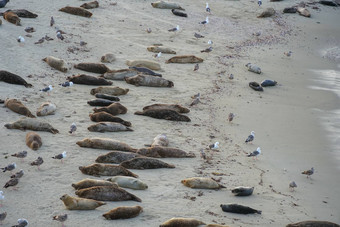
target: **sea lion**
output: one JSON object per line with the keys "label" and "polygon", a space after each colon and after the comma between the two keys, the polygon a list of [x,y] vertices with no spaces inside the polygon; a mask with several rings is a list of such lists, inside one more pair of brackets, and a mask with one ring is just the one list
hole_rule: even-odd
{"label": "sea lion", "polygon": [[57,58],[52,56],[49,56],[47,57],[41,60],[43,60],[44,61],[53,68],[54,68],[62,72],[67,72],[66,62],[62,59]]}
{"label": "sea lion", "polygon": [[172,54],[176,54],[176,51],[173,50],[169,48],[161,46],[150,46],[146,48],[148,49],[147,50],[151,52],[157,53],[162,52],[160,53]]}
{"label": "sea lion", "polygon": [[87,101],[87,105],[88,104],[91,106],[108,106],[116,102],[105,99],[94,99],[92,100]]}
{"label": "sea lion", "polygon": [[24,85],[26,87],[32,87],[32,84],[28,84],[23,78],[15,74],[8,72],[9,71],[0,70],[0,81],[1,81],[12,84]]}
{"label": "sea lion", "polygon": [[5,12],[11,12],[15,13],[18,17],[25,18],[34,18],[38,17],[38,15],[31,12],[27,10],[23,9],[14,9],[12,10],[8,10]]}
{"label": "sea lion", "polygon": [[37,119],[29,118],[23,118],[15,122],[6,124],[4,126],[8,129],[15,129],[26,130],[41,131],[45,131],[50,132],[54,134],[59,133],[59,131],[51,126],[50,124]]}
{"label": "sea lion", "polygon": [[175,168],[175,166],[171,164],[169,164],[157,159],[148,157],[137,157],[130,160],[125,161],[119,164],[122,166],[128,169],[149,169],[168,168]]}
{"label": "sea lion", "polygon": [[158,2],[151,3],[152,7],[162,9],[176,9],[185,10],[177,3],[172,2],[156,1]]}
{"label": "sea lion", "polygon": [[262,87],[273,86],[274,86],[278,83],[276,81],[267,79],[267,80],[262,81],[261,84]]}
{"label": "sea lion", "polygon": [[5,104],[6,107],[14,112],[31,118],[35,118],[35,117],[27,107],[18,100],[16,99],[6,99]]}
{"label": "sea lion", "polygon": [[38,150],[42,145],[42,140],[41,138],[37,133],[33,132],[28,132],[26,135],[26,145],[32,149],[33,150]]}
{"label": "sea lion", "polygon": [[259,67],[256,65],[251,63],[247,63],[245,66],[249,69],[247,70],[255,73],[260,74],[261,74],[261,70],[260,67]]}
{"label": "sea lion", "polygon": [[101,57],[101,62],[106,63],[111,63],[115,61],[116,59],[114,55],[115,54],[109,53],[106,54]]}
{"label": "sea lion", "polygon": [[249,87],[256,91],[260,91],[263,92],[264,91],[262,87],[256,82],[249,82]]}
{"label": "sea lion", "polygon": [[308,11],[309,10],[303,7],[298,7],[297,10],[297,12],[301,15],[305,17],[311,17],[311,13]]}
{"label": "sea lion", "polygon": [[169,139],[167,138],[166,134],[161,134],[157,135],[153,140],[153,143],[149,146],[153,147],[156,146],[160,146],[167,147],[169,143]]}
{"label": "sea lion", "polygon": [[21,26],[21,22],[20,24],[21,21],[17,14],[13,13],[15,12],[7,11],[9,12],[4,12],[3,14],[3,18],[9,22],[14,24],[18,26]]}
{"label": "sea lion", "polygon": [[283,13],[296,13],[297,11],[298,10],[294,7],[286,7],[288,8],[284,8]]}
{"label": "sea lion", "polygon": [[180,227],[178,226],[185,227],[196,227],[200,225],[204,225],[205,223],[196,219],[190,218],[171,218],[160,225],[159,227]]}
{"label": "sea lion", "polygon": [[113,209],[102,215],[107,219],[109,220],[122,219],[126,219],[133,218],[139,215],[143,210],[143,208],[139,206],[122,206]]}
{"label": "sea lion", "polygon": [[188,17],[188,15],[182,11],[181,10],[173,9],[171,11],[174,15],[182,17]]}
{"label": "sea lion", "polygon": [[124,151],[135,152],[136,150],[127,144],[119,141],[107,138],[102,138],[95,137],[91,138],[86,138],[80,141],[79,141],[75,143],[81,147],[84,147],[98,149],[117,150]]}
{"label": "sea lion", "polygon": [[113,151],[106,154],[98,156],[96,160],[95,161],[99,163],[110,163],[119,164],[124,161],[130,160],[136,157],[141,157],[143,156],[132,152]]}
{"label": "sea lion", "polygon": [[56,105],[49,102],[47,102],[43,103],[38,109],[37,112],[37,116],[41,116],[54,115],[56,110]]}
{"label": "sea lion", "polygon": [[112,101],[120,101],[120,97],[119,99],[118,97],[105,94],[100,93],[96,93],[95,96],[97,98],[106,99]]}
{"label": "sea lion", "polygon": [[61,199],[68,210],[93,210],[100,206],[107,204],[105,202],[97,201],[96,200],[80,198],[72,197],[66,194],[65,194],[59,199]]}
{"label": "sea lion", "polygon": [[221,204],[220,206],[224,212],[236,213],[243,214],[251,214],[255,213],[260,214],[262,213],[262,211],[251,208],[250,207],[236,204]]}
{"label": "sea lion", "polygon": [[133,67],[144,67],[148,68],[152,70],[157,70],[155,71],[161,70],[160,64],[154,61],[146,60],[127,60],[126,63],[128,66]]}
{"label": "sea lion", "polygon": [[114,122],[99,122],[99,123],[91,125],[88,128],[89,131],[94,132],[102,132],[100,133],[109,132],[115,132],[128,131],[132,131],[134,130],[122,124]]}
{"label": "sea lion", "polygon": [[144,190],[148,188],[147,184],[138,179],[132,177],[122,176],[113,176],[115,177],[108,178],[105,180],[110,181],[116,183],[120,187],[133,189],[138,190]]}
{"label": "sea lion", "polygon": [[73,182],[72,187],[77,190],[81,189],[88,188],[96,186],[107,186],[118,187],[118,184],[105,180],[99,180],[87,178],[75,183],[74,184]]}
{"label": "sea lion", "polygon": [[190,122],[191,120],[190,118],[177,112],[173,110],[165,109],[149,109],[151,110],[139,111],[135,112],[134,114],[138,115],[142,115],[147,116],[158,119],[163,119],[173,121],[179,121]]}
{"label": "sea lion", "polygon": [[76,191],[75,194],[83,198],[92,199],[102,201],[124,201],[131,200],[139,202],[141,202],[141,199],[134,195],[121,188],[117,187],[107,186],[95,186],[93,187],[81,189]]}
{"label": "sea lion", "polygon": [[126,126],[131,126],[131,122],[125,121],[122,119],[118,117],[112,115],[106,112],[100,112],[92,114],[89,115],[91,120],[95,122],[100,122],[107,121],[120,123]]}
{"label": "sea lion", "polygon": [[110,70],[106,65],[98,63],[78,63],[80,64],[75,64],[74,67],[75,68],[85,71],[90,72],[102,74],[108,72]]}
{"label": "sea lion", "polygon": [[203,59],[195,56],[193,55],[184,55],[180,56],[175,56],[167,60],[165,63],[182,63],[180,64],[189,63],[199,63],[203,62]]}
{"label": "sea lion", "polygon": [[107,80],[103,78],[93,76],[82,74],[78,75],[74,75],[70,77],[67,77],[68,82],[69,81],[71,81],[75,84],[93,85],[112,85],[112,82]]}
{"label": "sea lion", "polygon": [[129,89],[125,89],[115,86],[109,86],[105,87],[99,87],[92,89],[90,93],[93,95],[95,95],[97,93],[104,93],[104,94],[116,96],[123,95],[127,94],[129,91]]}
{"label": "sea lion", "polygon": [[79,7],[74,7],[66,6],[66,7],[59,9],[59,11],[75,15],[80,16],[87,17],[91,17],[92,15],[92,13],[88,11],[83,8]]}
{"label": "sea lion", "polygon": [[254,188],[255,187],[248,187],[238,186],[240,187],[236,187],[230,191],[236,196],[247,196],[252,195]]}
{"label": "sea lion", "polygon": [[180,105],[176,104],[154,104],[150,105],[143,107],[144,112],[145,110],[156,109],[168,109],[173,110],[179,113],[189,113],[190,111],[189,109]]}
{"label": "sea lion", "polygon": [[326,221],[319,221],[307,220],[309,221],[304,221],[296,223],[294,223],[286,225],[286,227],[340,227],[338,224]]}
{"label": "sea lion", "polygon": [[80,7],[87,9],[99,8],[97,7],[99,7],[99,3],[96,1],[92,1],[94,2],[90,2],[82,4]]}
{"label": "sea lion", "polygon": [[261,14],[257,16],[257,18],[261,18],[270,17],[274,15],[275,14],[275,10],[272,8],[268,8],[264,10]]}
{"label": "sea lion", "polygon": [[194,158],[196,154],[192,153],[188,153],[182,150],[175,148],[159,146],[153,146],[151,147],[138,149],[136,153],[137,153],[144,156],[158,158]]}
{"label": "sea lion", "polygon": [[191,188],[202,189],[216,189],[225,188],[225,187],[217,183],[217,182],[210,178],[204,177],[191,177],[193,178],[188,178],[181,181],[182,184],[186,186]]}
{"label": "sea lion", "polygon": [[128,84],[132,84],[136,86],[140,86],[159,87],[173,87],[174,85],[174,83],[172,81],[164,79],[164,78],[147,75],[144,75],[140,74],[132,77],[126,77],[124,78],[125,80]]}
{"label": "sea lion", "polygon": [[127,113],[127,108],[121,104],[119,103],[113,103],[106,107],[96,108],[95,108],[92,110],[96,113],[101,112],[106,112],[113,115],[123,114]]}
{"label": "sea lion", "polygon": [[129,176],[137,178],[139,176],[135,174],[123,167],[118,165],[104,164],[96,163],[88,166],[80,166],[79,169],[83,174],[91,175],[96,176],[115,176],[120,175],[125,176]]}
{"label": "sea lion", "polygon": [[106,78],[104,79],[117,80],[123,80],[127,77],[129,77],[136,76],[138,73],[139,72],[133,69],[122,69],[120,70],[111,70],[103,74],[102,77]]}
{"label": "sea lion", "polygon": [[137,71],[143,74],[155,76],[162,77],[162,74],[161,74],[154,72],[151,70],[147,68],[143,67],[129,67],[129,69],[132,69]]}

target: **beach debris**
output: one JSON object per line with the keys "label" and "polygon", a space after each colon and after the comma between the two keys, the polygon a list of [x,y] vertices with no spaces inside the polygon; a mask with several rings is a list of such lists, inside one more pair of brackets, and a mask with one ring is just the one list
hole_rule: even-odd
{"label": "beach debris", "polygon": [[56,155],[51,158],[56,159],[62,160],[60,161],[63,162],[63,160],[66,156],[66,151],[63,152],[63,153]]}
{"label": "beach debris", "polygon": [[296,186],[298,185],[294,182],[296,181],[293,181],[289,183],[289,187],[291,191],[294,191],[294,188],[298,187]]}
{"label": "beach debris", "polygon": [[313,176],[314,170],[313,166],[310,170],[306,170],[302,172],[301,173],[306,175],[308,179],[312,174]]}
{"label": "beach debris", "polygon": [[4,171],[2,172],[10,171],[14,170],[16,167],[16,163],[13,163],[9,164],[5,167],[4,168],[0,168],[2,170]]}
{"label": "beach debris", "polygon": [[229,113],[228,117],[228,121],[231,122],[232,122],[235,116],[235,114],[233,113]]}
{"label": "beach debris", "polygon": [[261,91],[262,93],[263,89],[260,85],[259,83],[255,82],[249,82],[249,87],[256,91]]}
{"label": "beach debris", "polygon": [[250,134],[245,141],[245,143],[248,143],[253,141],[255,137],[255,132],[253,131],[252,130]]}
{"label": "beach debris", "polygon": [[253,157],[253,160],[255,156],[257,160],[257,156],[261,154],[261,149],[259,146],[256,150],[247,155],[247,157]]}

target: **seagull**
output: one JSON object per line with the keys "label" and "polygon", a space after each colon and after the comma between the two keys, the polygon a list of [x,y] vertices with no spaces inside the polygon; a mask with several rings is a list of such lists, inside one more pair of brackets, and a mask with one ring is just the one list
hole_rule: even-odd
{"label": "seagull", "polygon": [[7,212],[2,212],[4,213],[0,213],[0,225],[2,225],[2,223],[5,219],[7,215]]}
{"label": "seagull", "polygon": [[200,97],[200,93],[198,93],[190,97],[193,99],[197,99],[195,98]]}
{"label": "seagull", "polygon": [[219,142],[215,142],[214,144],[210,144],[209,147],[209,149],[218,149],[219,147]]}
{"label": "seagull", "polygon": [[36,160],[31,163],[32,167],[33,165],[37,165],[38,166],[38,170],[40,170],[40,165],[43,164],[44,161],[43,161],[42,157],[39,156]]}
{"label": "seagull", "polygon": [[28,33],[36,32],[34,31],[36,30],[32,27],[26,27],[24,30]]}
{"label": "seagull", "polygon": [[192,71],[197,71],[199,68],[199,64],[198,63],[194,66],[194,70]]}
{"label": "seagull", "polygon": [[21,170],[12,175],[10,178],[21,178],[24,174],[24,172],[21,168]]}
{"label": "seagull", "polygon": [[213,41],[209,40],[207,43],[210,45],[214,44],[213,43]]}
{"label": "seagull", "polygon": [[4,206],[2,204],[2,202],[5,198],[4,194],[3,196],[3,191],[0,191],[0,207]]}
{"label": "seagull", "polygon": [[24,43],[25,41],[24,37],[20,36],[17,38],[17,41],[20,43]]}
{"label": "seagull", "polygon": [[160,52],[157,54],[153,56],[156,58],[157,58],[161,57],[162,53]]}
{"label": "seagull", "polygon": [[257,149],[248,155],[248,157],[253,157],[254,158],[255,156],[257,160],[257,156],[261,154],[261,150],[259,146]]}
{"label": "seagull", "polygon": [[152,29],[150,28],[148,28],[146,29],[147,33],[151,33],[152,31]]}
{"label": "seagull", "polygon": [[258,0],[258,5],[261,6],[262,4],[262,0]]}
{"label": "seagull", "polygon": [[205,160],[207,158],[206,155],[206,154],[202,148],[200,151],[200,157]]}
{"label": "seagull", "polygon": [[55,39],[48,37],[50,36],[45,35],[45,38],[44,36],[45,40],[50,41],[54,40]]}
{"label": "seagull", "polygon": [[252,131],[251,133],[245,141],[245,143],[246,143],[250,142],[254,140],[254,135],[255,137],[254,133],[256,132]]}
{"label": "seagull", "polygon": [[80,41],[79,45],[80,43],[80,46],[85,46],[87,43],[84,41]]}
{"label": "seagull", "polygon": [[307,178],[311,176],[314,172],[314,168],[313,167],[309,170],[304,171],[301,173],[307,175]]}
{"label": "seagull", "polygon": [[289,188],[293,191],[295,190],[293,189],[297,187],[297,186],[295,182],[296,181],[293,181],[289,183]]}
{"label": "seagull", "polygon": [[64,40],[64,38],[60,31],[58,31],[57,34],[57,38],[61,40]]}
{"label": "seagull", "polygon": [[235,79],[234,78],[234,75],[233,74],[229,74],[228,78],[231,80]]}
{"label": "seagull", "polygon": [[206,49],[201,51],[201,53],[206,52],[208,53],[212,51],[212,50],[213,49],[211,45],[210,47]]}
{"label": "seagull", "polygon": [[36,42],[33,44],[40,44],[44,42],[45,41],[45,37],[43,37]]}
{"label": "seagull", "polygon": [[174,32],[179,31],[180,27],[179,29],[179,25],[175,26],[177,27],[167,30],[170,32]]}
{"label": "seagull", "polygon": [[206,12],[210,13],[211,12],[211,8],[210,10],[208,3],[206,3]]}
{"label": "seagull", "polygon": [[194,33],[195,38],[204,38],[204,36],[198,33]]}
{"label": "seagull", "polygon": [[19,152],[11,155],[11,156],[19,158],[23,161],[24,158],[27,157],[27,151],[21,151],[23,152]]}
{"label": "seagull", "polygon": [[4,188],[12,187],[13,185],[14,189],[15,189],[14,185],[15,187],[19,182],[19,178],[12,178],[7,182],[6,183],[4,186]]}
{"label": "seagull", "polygon": [[14,170],[16,168],[16,164],[15,163],[11,163],[13,164],[10,164],[3,168],[0,168],[4,171],[2,172],[10,171]]}
{"label": "seagull", "polygon": [[230,122],[234,120],[232,119],[236,116],[232,113],[229,113],[228,118],[229,123]]}
{"label": "seagull", "polygon": [[26,219],[18,219],[18,225],[11,226],[14,227],[27,227],[29,223],[28,222]]}
{"label": "seagull", "polygon": [[51,158],[56,159],[60,159],[62,163],[64,161],[62,159],[66,157],[66,151],[63,152],[63,153],[56,155],[53,157]]}
{"label": "seagull", "polygon": [[261,35],[261,31],[257,31],[257,32],[252,33],[252,35],[256,36],[260,36]]}
{"label": "seagull", "polygon": [[63,227],[64,227],[63,221],[64,223],[67,219],[68,215],[66,214],[62,214],[64,215],[57,215],[53,217],[53,221],[54,220],[61,222]]}
{"label": "seagull", "polygon": [[201,22],[199,22],[199,24],[203,24],[204,25],[209,23],[209,19],[210,18],[206,17],[206,20]]}
{"label": "seagull", "polygon": [[197,105],[200,101],[200,96],[197,96],[192,102],[190,105],[191,106]]}
{"label": "seagull", "polygon": [[53,89],[52,85],[49,85],[49,86],[42,89],[39,91],[46,92],[49,94],[49,92],[53,90]]}
{"label": "seagull", "polygon": [[54,21],[53,15],[50,20],[50,24],[51,28],[55,23],[55,19]]}
{"label": "seagull", "polygon": [[290,57],[293,52],[291,51],[287,52],[284,52],[284,56],[285,55],[288,57]]}
{"label": "seagull", "polygon": [[77,129],[77,127],[75,123],[73,122],[70,127],[70,129],[69,133],[72,134],[73,134],[73,131],[74,133]]}
{"label": "seagull", "polygon": [[64,87],[68,87],[73,85],[73,82],[66,81],[66,82],[59,84],[60,86]]}

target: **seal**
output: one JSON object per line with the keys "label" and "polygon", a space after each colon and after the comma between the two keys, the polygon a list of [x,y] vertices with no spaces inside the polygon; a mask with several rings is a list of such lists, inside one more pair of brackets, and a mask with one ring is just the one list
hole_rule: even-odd
{"label": "seal", "polygon": [[262,213],[262,211],[251,208],[250,207],[236,204],[224,204],[226,205],[221,204],[220,206],[224,212],[236,213],[243,214],[251,214],[255,213],[260,214]]}
{"label": "seal", "polygon": [[108,86],[106,87],[101,87],[95,88],[91,90],[90,94],[94,95],[98,93],[103,93],[107,95],[111,95],[115,96],[124,95],[128,93],[129,91],[129,89],[125,89],[115,86]]}
{"label": "seal", "polygon": [[18,17],[25,18],[34,18],[38,17],[38,15],[27,10],[23,9],[15,9],[11,10],[7,10],[6,12],[11,12],[15,13]]}
{"label": "seal", "polygon": [[97,98],[106,99],[112,101],[120,101],[120,98],[119,98],[115,96],[108,95],[100,93],[96,93],[95,96]]}
{"label": "seal", "polygon": [[165,63],[179,63],[183,64],[188,63],[199,63],[203,62],[203,59],[195,56],[193,55],[184,55],[180,56],[175,56],[167,60]]}
{"label": "seal", "polygon": [[109,53],[106,54],[101,57],[101,62],[106,63],[111,63],[115,61],[116,59],[114,55],[115,54]]}
{"label": "seal", "polygon": [[283,13],[292,13],[293,14],[297,12],[297,9],[294,7],[286,7],[288,8],[284,8]]}
{"label": "seal", "polygon": [[70,77],[67,77],[68,82],[69,81],[71,81],[75,84],[93,85],[112,85],[112,82],[107,80],[103,78],[100,78],[93,76],[82,74],[78,75],[74,75]]}
{"label": "seal", "polygon": [[102,215],[104,217],[109,220],[122,219],[127,219],[137,217],[143,210],[144,209],[140,206],[122,206],[113,209]]}
{"label": "seal", "polygon": [[99,180],[87,178],[75,183],[73,183],[72,186],[74,188],[77,190],[81,189],[88,188],[96,186],[105,186],[118,187],[118,184],[105,180]]}
{"label": "seal", "polygon": [[249,69],[247,70],[255,73],[260,74],[261,74],[261,70],[260,67],[259,67],[256,65],[251,63],[247,63],[245,66]]}
{"label": "seal", "polygon": [[96,108],[95,108],[92,110],[96,113],[101,112],[106,112],[112,115],[124,114],[127,113],[127,108],[121,104],[119,103],[113,103],[106,107]]}
{"label": "seal", "polygon": [[138,179],[132,177],[122,176],[113,176],[115,177],[108,178],[105,180],[110,181],[116,183],[120,187],[133,189],[138,190],[144,190],[148,188],[147,184]]}
{"label": "seal", "polygon": [[54,68],[62,72],[67,72],[66,62],[62,59],[57,58],[52,56],[49,56],[47,57],[43,59],[41,59],[47,63],[47,64],[53,68]]}
{"label": "seal", "polygon": [[131,126],[131,122],[125,121],[122,119],[118,117],[112,115],[106,112],[100,112],[92,114],[89,115],[91,120],[95,122],[100,122],[107,121],[120,123],[126,126]]}
{"label": "seal", "polygon": [[41,137],[36,133],[34,132],[30,132],[26,134],[26,145],[32,149],[33,150],[38,150],[42,145],[42,141]]}
{"label": "seal", "polygon": [[42,105],[38,108],[37,112],[37,116],[41,116],[54,115],[56,110],[56,105],[49,102],[44,102],[46,103],[42,103]]}
{"label": "seal", "polygon": [[172,81],[164,79],[164,78],[147,75],[144,75],[140,74],[132,77],[124,78],[125,80],[128,84],[132,84],[136,86],[140,86],[159,87],[173,87],[174,85],[174,83]]}
{"label": "seal", "polygon": [[6,99],[4,104],[5,104],[6,107],[14,112],[31,118],[35,118],[35,117],[27,107],[18,100],[16,99]]}
{"label": "seal", "polygon": [[74,68],[89,72],[97,73],[102,74],[108,72],[110,70],[106,65],[98,63],[79,63],[74,65]]}
{"label": "seal", "polygon": [[107,186],[96,186],[92,187],[78,190],[74,193],[80,197],[84,198],[97,200],[102,201],[124,201],[131,200],[139,202],[141,202],[141,199],[134,195],[121,188],[117,187]]}
{"label": "seal", "polygon": [[336,7],[340,6],[339,2],[337,3],[333,1],[325,0],[320,0],[319,3],[320,4],[328,6]]}
{"label": "seal", "polygon": [[181,183],[187,187],[199,189],[218,189],[225,188],[225,187],[217,183],[217,182],[210,178],[202,177],[191,177],[193,178],[188,178],[181,181]]}
{"label": "seal", "polygon": [[191,120],[190,118],[177,112],[173,110],[165,109],[149,109],[151,110],[139,111],[135,112],[134,114],[138,115],[142,115],[158,119],[163,119],[173,121],[179,121],[190,122]]}
{"label": "seal", "polygon": [[161,70],[160,64],[154,61],[147,60],[143,60],[142,59],[138,60],[127,60],[126,63],[128,66],[133,67],[145,67],[152,70],[157,70],[155,71]]}
{"label": "seal", "polygon": [[143,74],[155,76],[162,77],[162,74],[157,73],[147,68],[141,67],[129,67],[129,69],[133,69]]}
{"label": "seal", "polygon": [[175,166],[171,164],[166,163],[157,159],[148,157],[137,157],[130,160],[125,161],[119,164],[122,166],[128,169],[149,169],[168,168],[175,168]]}
{"label": "seal", "polygon": [[105,99],[92,99],[94,100],[90,100],[86,102],[91,106],[108,106],[116,102]]}
{"label": "seal", "polygon": [[75,143],[81,147],[84,147],[97,149],[116,150],[132,152],[135,152],[136,150],[127,144],[119,141],[107,138],[102,138],[95,137],[91,138],[86,138],[80,141],[79,141]]}
{"label": "seal", "polygon": [[141,157],[143,156],[132,152],[113,151],[106,154],[98,156],[96,160],[95,161],[99,163],[110,163],[119,164],[124,161],[130,160],[136,157]]}
{"label": "seal", "polygon": [[261,14],[257,16],[257,18],[261,18],[270,17],[274,15],[275,14],[275,10],[272,8],[268,8],[264,10]]}
{"label": "seal", "polygon": [[102,77],[106,78],[104,79],[117,80],[123,80],[127,77],[129,77],[136,76],[138,73],[139,72],[133,69],[122,69],[120,70],[111,70],[103,74]]}
{"label": "seal", "polygon": [[99,122],[99,123],[91,125],[88,128],[89,131],[94,132],[102,132],[100,133],[109,132],[115,132],[128,131],[132,131],[134,130],[122,124],[114,122]]}
{"label": "seal", "polygon": [[[1,0],[0,3],[0,8],[2,8],[6,6],[6,4],[10,1],[8,0]],[[7,213],[6,212],[6,214],[7,214]]]}
{"label": "seal", "polygon": [[262,87],[274,86],[278,83],[274,80],[270,80],[269,79],[262,81],[261,84]]}
{"label": "seal", "polygon": [[92,13],[83,8],[79,7],[74,7],[66,6],[66,7],[59,9],[59,11],[74,15],[86,17],[91,17],[92,15]]}
{"label": "seal", "polygon": [[97,201],[96,200],[80,198],[72,197],[66,194],[59,198],[62,200],[67,210],[93,210],[100,206],[107,204],[105,202]]}
{"label": "seal", "polygon": [[166,9],[178,9],[183,10],[185,9],[181,7],[178,3],[168,2],[160,1],[156,1],[158,2],[151,3],[151,4],[153,8]]}
{"label": "seal", "polygon": [[326,221],[319,221],[307,220],[309,221],[304,221],[296,223],[294,223],[286,225],[286,227],[340,227],[338,224]]}
{"label": "seal", "polygon": [[263,92],[263,88],[256,82],[249,82],[249,87],[256,91],[260,91]]}
{"label": "seal", "polygon": [[308,11],[309,10],[303,7],[299,7],[298,6],[297,11],[299,14],[300,15],[306,17],[311,17],[311,13]]}
{"label": "seal", "polygon": [[146,106],[142,109],[145,111],[145,110],[156,109],[168,109],[173,110],[179,113],[189,113],[190,111],[189,109],[180,105],[176,104],[154,104]]}
{"label": "seal", "polygon": [[252,195],[254,188],[255,187],[248,187],[238,186],[240,187],[236,187],[230,191],[236,196],[248,196]]}
{"label": "seal", "polygon": [[192,153],[188,153],[180,149],[168,147],[158,146],[153,146],[151,147],[138,149],[136,153],[137,153],[144,156],[158,158],[194,158],[196,154]]}
{"label": "seal", "polygon": [[79,169],[83,174],[91,175],[96,176],[115,176],[120,175],[125,176],[129,176],[137,178],[138,176],[125,168],[121,166],[114,165],[108,164],[104,164],[96,163],[88,166],[80,166]]}
{"label": "seal", "polygon": [[188,17],[188,15],[182,11],[181,10],[173,9],[171,11],[174,15],[182,17]]}
{"label": "seal", "polygon": [[17,14],[13,13],[15,12],[7,11],[9,12],[4,12],[3,14],[3,18],[9,22],[18,26],[21,26],[21,22],[20,24],[21,21]]}
{"label": "seal", "polygon": [[150,46],[146,48],[148,49],[147,50],[151,52],[157,53],[162,52],[160,53],[171,54],[176,54],[176,51],[173,50],[169,48],[161,46]]}
{"label": "seal", "polygon": [[15,74],[8,72],[9,71],[0,70],[0,81],[1,81],[12,84],[24,85],[26,87],[32,87],[32,84],[28,84],[23,78]]}
{"label": "seal", "polygon": [[167,147],[169,144],[169,140],[166,135],[167,134],[161,134],[157,135],[153,140],[153,142],[150,146],[152,147],[157,146],[162,146]]}
{"label": "seal", "polygon": [[45,131],[50,132],[54,134],[59,133],[59,131],[50,125],[50,124],[37,119],[29,118],[23,118],[15,122],[6,124],[4,126],[8,129],[15,129],[26,130],[41,131]]}
{"label": "seal", "polygon": [[96,1],[92,1],[94,2],[90,2],[82,4],[80,7],[87,9],[99,8],[97,7],[99,7],[99,3]]}
{"label": "seal", "polygon": [[205,223],[196,219],[190,218],[171,218],[160,225],[159,227],[170,227],[185,226],[196,227],[200,225],[205,225]]}

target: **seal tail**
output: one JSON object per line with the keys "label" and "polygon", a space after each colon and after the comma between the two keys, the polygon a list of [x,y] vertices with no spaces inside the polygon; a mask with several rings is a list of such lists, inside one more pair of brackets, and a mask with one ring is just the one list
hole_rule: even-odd
{"label": "seal tail", "polygon": [[142,202],[142,200],[138,197],[130,193],[129,193],[132,198],[133,201]]}
{"label": "seal tail", "polygon": [[185,156],[188,158],[193,158],[197,156],[193,153],[189,153]]}
{"label": "seal tail", "polygon": [[219,186],[219,188],[226,188],[226,187],[220,184],[218,184]]}
{"label": "seal tail", "polygon": [[24,86],[27,88],[30,88],[34,86],[31,84],[26,83]]}

